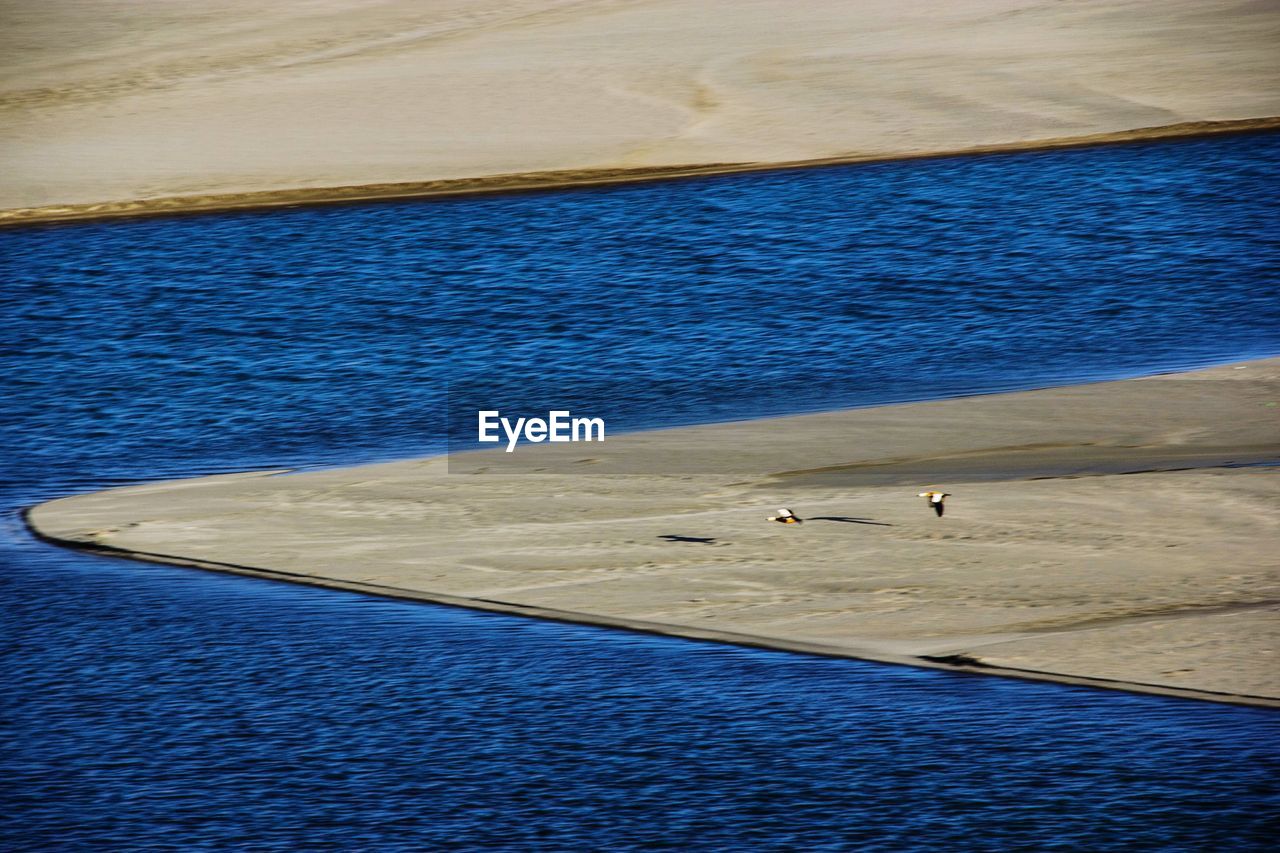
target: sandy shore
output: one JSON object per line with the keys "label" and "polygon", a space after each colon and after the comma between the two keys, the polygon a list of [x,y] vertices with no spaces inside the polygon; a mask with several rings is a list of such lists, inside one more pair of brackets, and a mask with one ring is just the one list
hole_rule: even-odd
{"label": "sandy shore", "polygon": [[[1280,358],[1145,379],[613,436],[603,444],[524,447],[512,454],[484,452],[283,476],[258,473],[154,484],[62,499],[33,508],[28,520],[42,536],[74,546],[334,587],[584,622],[789,649],[1258,704],[1280,704],[1280,667],[1276,663],[1280,591],[1280,472],[1264,463],[1280,463]],[[926,486],[953,493],[945,518],[936,518],[915,494]],[[768,523],[765,517],[784,504],[811,519],[799,527]]]}
{"label": "sandy shore", "polygon": [[1085,138],[1200,132],[1280,115],[1280,10],[1273,4],[1227,0],[1032,2],[1025,0],[831,3],[825,0],[578,0],[325,0],[275,5],[226,0],[197,4],[60,0],[35,4],[4,2],[0,46],[5,82],[0,85],[0,221],[26,221],[373,198],[652,178],[654,169],[693,174],[809,161],[855,161],[941,152],[1035,147]]}
{"label": "sandy shore", "polygon": [[720,176],[756,172],[902,160],[1005,153],[1273,131],[1280,129],[1280,117],[1212,122],[1195,122],[1090,135],[978,146],[958,150],[888,155],[855,155],[799,161],[754,163],[723,163],[651,167],[560,170],[451,179],[312,188],[300,188],[174,196],[155,198],[0,210],[0,227],[59,222],[125,218],[384,201],[501,194],[639,183],[682,178]]}

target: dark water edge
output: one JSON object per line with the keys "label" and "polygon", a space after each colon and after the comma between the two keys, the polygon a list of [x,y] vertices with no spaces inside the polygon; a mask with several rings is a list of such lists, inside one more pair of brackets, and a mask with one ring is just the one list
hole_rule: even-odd
{"label": "dark water edge", "polygon": [[438,453],[446,444],[444,388],[519,410],[568,405],[603,415],[617,431],[1118,378],[1280,353],[1279,136],[1260,136],[837,169],[573,193],[19,229],[0,233],[6,287],[0,290],[0,505],[0,664],[4,849],[656,849],[703,850],[1268,849],[1279,812],[1280,718],[1274,712],[791,655],[412,604],[72,553],[34,542],[17,510],[56,496],[152,479],[275,467],[322,467]]}

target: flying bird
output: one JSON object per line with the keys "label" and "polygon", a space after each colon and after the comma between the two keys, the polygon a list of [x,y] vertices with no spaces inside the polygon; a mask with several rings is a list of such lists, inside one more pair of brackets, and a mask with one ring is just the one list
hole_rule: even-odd
{"label": "flying bird", "polygon": [[803,523],[803,519],[795,515],[792,510],[785,508],[781,508],[777,510],[777,516],[772,516],[767,520],[785,524],[798,524]]}
{"label": "flying bird", "polygon": [[931,490],[918,493],[918,497],[922,497],[926,498],[927,502],[934,510],[938,517],[942,517],[944,512],[944,501],[951,494],[938,491]]}

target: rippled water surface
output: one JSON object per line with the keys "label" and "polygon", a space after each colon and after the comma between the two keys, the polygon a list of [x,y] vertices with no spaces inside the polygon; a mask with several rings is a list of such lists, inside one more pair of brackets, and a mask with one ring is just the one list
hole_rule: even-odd
{"label": "rippled water surface", "polygon": [[15,511],[49,497],[131,481],[256,467],[334,465],[441,449],[445,385],[539,411],[568,400],[621,430],[1139,374],[1280,352],[1278,135],[811,171],[568,193],[31,228],[0,233],[5,275],[0,301],[3,588],[4,846],[17,849],[286,847],[580,849],[1117,849],[1262,849],[1277,812],[1280,718],[1271,712],[768,653],[414,605],[73,554],[31,541]]}

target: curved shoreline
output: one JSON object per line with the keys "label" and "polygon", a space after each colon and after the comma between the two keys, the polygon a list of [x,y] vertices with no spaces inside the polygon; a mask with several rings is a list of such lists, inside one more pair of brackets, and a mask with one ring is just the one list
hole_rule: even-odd
{"label": "curved shoreline", "polygon": [[468,178],[182,196],[0,210],[0,228],[73,222],[287,208],[494,195],[613,186],[671,180],[837,166],[1010,153],[1020,153],[1280,131],[1280,115],[1240,120],[1187,122],[1104,133],[995,144],[949,150],[884,154],[858,154],[798,161],[715,163],[629,168],[590,168],[492,175]]}
{"label": "curved shoreline", "polygon": [[1252,707],[1280,708],[1280,700],[1262,696],[1173,687],[1098,677],[1081,676],[995,665],[960,655],[892,655],[881,652],[733,632],[528,605],[491,599],[465,597],[355,581],[348,581],[260,567],[144,552],[62,538],[41,531],[30,519],[31,507],[22,509],[21,517],[27,529],[40,541],[93,555],[155,563],[393,599],[515,616],[758,649],[974,675],[989,676],[1166,697],[1197,700]]}

